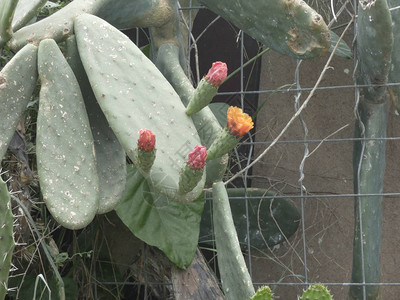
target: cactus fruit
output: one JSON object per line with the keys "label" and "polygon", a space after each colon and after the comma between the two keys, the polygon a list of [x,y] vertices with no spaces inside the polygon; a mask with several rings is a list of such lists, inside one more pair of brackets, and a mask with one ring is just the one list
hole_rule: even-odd
{"label": "cactus fruit", "polygon": [[191,190],[196,186],[203,176],[204,168],[206,164],[207,152],[205,147],[197,145],[189,154],[188,161],[184,165],[181,172],[179,182],[179,189],[180,193],[184,194]]}
{"label": "cactus fruit", "polygon": [[155,141],[156,141],[154,133],[150,130],[146,129],[140,129],[139,131],[138,146],[136,150],[137,166],[145,173],[149,172],[154,162],[156,156]]}
{"label": "cactus fruit", "polygon": [[13,228],[13,217],[11,209],[11,202],[9,193],[7,189],[6,183],[2,181],[0,176],[0,259],[0,299],[3,300],[7,292],[7,285],[9,273],[11,267],[11,263],[12,255],[14,247]]}
{"label": "cactus fruit", "polygon": [[237,107],[229,107],[227,114],[227,125],[220,135],[213,143],[210,147],[208,153],[208,159],[210,160],[218,158],[227,153],[235,147],[243,136],[250,130],[252,129],[254,124],[251,117],[245,113],[243,113],[241,109]]}
{"label": "cactus fruit", "polygon": [[189,103],[186,109],[186,114],[191,115],[199,111],[210,103],[215,95],[217,94],[218,88],[222,83],[225,79],[227,75],[227,67],[225,63],[221,62],[214,62],[211,68],[206,76],[202,78],[197,87],[192,98]]}
{"label": "cactus fruit", "polygon": [[[204,185],[205,178],[190,192],[184,195],[178,193],[178,185],[181,167],[185,161],[188,149],[193,149],[200,141],[192,121],[185,113],[185,109],[178,95],[150,60],[122,33],[106,22],[94,16],[85,14],[78,17],[75,22],[75,29],[79,53],[97,99],[111,127],[130,158],[136,163],[135,151],[139,128],[151,128],[157,137],[158,151],[153,165],[149,173],[144,174],[154,189],[172,199],[179,201],[192,201],[199,196]],[[129,73],[125,69],[129,67]]]}
{"label": "cactus fruit", "polygon": [[218,182],[213,184],[213,215],[216,246],[218,255],[217,257],[223,290],[227,299],[250,299],[255,293],[250,276],[247,269],[241,250],[234,225],[233,221],[227,192],[223,182]]}
{"label": "cactus fruit", "polygon": [[89,119],[94,141],[96,160],[96,166],[99,182],[99,196],[98,214],[106,213],[114,209],[121,199],[123,193],[125,188],[126,178],[126,157],[125,152],[119,143],[114,133],[110,127],[94,95],[81,61],[79,55],[76,43],[75,37],[71,36],[66,40],[67,52],[66,58],[78,81],[84,100]]}
{"label": "cactus fruit", "polygon": [[47,39],[40,43],[38,53],[38,68],[41,85],[37,126],[37,142],[36,147],[38,172],[43,198],[50,212],[58,223],[69,229],[81,229],[90,223],[98,210],[99,194],[99,188],[94,151],[93,139],[88,118],[79,86],[74,74],[54,40]]}
{"label": "cactus fruit", "polygon": [[16,54],[6,65],[0,72],[0,121],[0,161],[1,161],[7,149],[9,143],[27,105],[36,86],[37,78],[37,47],[31,45],[27,45]]}
{"label": "cactus fruit", "polygon": [[256,293],[250,300],[273,300],[274,296],[274,295],[271,290],[268,286],[263,286],[259,288]]}
{"label": "cactus fruit", "polygon": [[321,55],[329,50],[331,39],[329,30],[322,17],[318,14],[303,1],[299,0],[279,0],[259,1],[237,0],[200,0],[199,2],[203,4],[216,13],[237,26],[250,36],[274,50],[283,54],[302,59],[309,58]]}
{"label": "cactus fruit", "polygon": [[316,284],[309,286],[307,290],[305,290],[299,300],[332,300],[333,298],[330,292],[324,285],[320,284]]}

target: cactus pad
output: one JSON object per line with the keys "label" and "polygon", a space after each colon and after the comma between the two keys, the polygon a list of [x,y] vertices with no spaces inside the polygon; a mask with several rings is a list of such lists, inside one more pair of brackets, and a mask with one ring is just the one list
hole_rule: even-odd
{"label": "cactus pad", "polygon": [[96,158],[96,163],[99,180],[99,201],[98,214],[106,213],[114,209],[120,201],[125,188],[126,178],[126,157],[125,152],[119,143],[114,133],[108,124],[107,120],[99,106],[93,92],[80,59],[75,38],[76,37],[72,36],[66,40],[67,48],[67,60],[73,71],[79,83],[82,94],[88,114],[90,124],[93,135]]}
{"label": "cactus pad", "polygon": [[199,0],[213,11],[234,24],[255,39],[269,47],[283,54],[302,59],[319,56],[329,50],[331,41],[330,32],[322,17],[318,14],[303,1],[299,0],[277,0],[259,1],[237,0]]}
{"label": "cactus pad", "polygon": [[7,283],[10,269],[11,265],[11,260],[14,247],[13,230],[13,218],[11,210],[11,203],[9,194],[6,185],[0,177],[0,244],[0,299],[4,299],[7,292]]}
{"label": "cactus pad", "polygon": [[0,121],[0,162],[3,157],[20,119],[27,106],[37,82],[37,47],[31,45],[27,45],[14,56],[0,72]]}
{"label": "cactus pad", "polygon": [[88,118],[79,86],[73,72],[54,41],[49,39],[41,42],[39,46],[38,57],[39,74],[41,83],[38,118],[37,123],[37,143],[36,147],[38,172],[43,198],[50,212],[58,223],[69,229],[81,229],[90,223],[98,210],[99,190],[93,141]]}
{"label": "cactus pad", "polygon": [[333,298],[329,291],[324,285],[320,284],[313,284],[315,285],[311,285],[308,289],[304,291],[300,299],[301,300],[332,300]]}
{"label": "cactus pad", "polygon": [[191,119],[185,113],[185,109],[179,97],[171,86],[154,65],[129,38],[106,22],[94,16],[85,14],[78,17],[75,22],[75,30],[79,53],[96,97],[110,125],[129,157],[136,163],[135,150],[137,146],[138,132],[142,127],[152,130],[157,137],[157,154],[152,168],[149,173],[143,174],[156,190],[172,199],[180,201],[192,201],[198,197],[204,185],[204,177],[199,183],[194,190],[184,195],[179,195],[178,188],[180,170],[190,150],[200,143],[195,127]]}

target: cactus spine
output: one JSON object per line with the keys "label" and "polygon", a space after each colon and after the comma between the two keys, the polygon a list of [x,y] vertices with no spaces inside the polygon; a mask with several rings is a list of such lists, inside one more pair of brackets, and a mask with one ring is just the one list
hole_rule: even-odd
{"label": "cactus spine", "polygon": [[9,273],[11,267],[11,263],[12,255],[14,247],[13,230],[13,218],[11,208],[11,203],[10,196],[7,189],[6,183],[0,178],[0,259],[0,299],[3,300],[7,292],[7,284]]}
{"label": "cactus spine", "polygon": [[[372,87],[362,88],[363,95],[358,106],[359,119],[356,123],[355,137],[369,139],[379,138],[379,140],[356,141],[354,145],[353,163],[354,173],[354,192],[359,195],[355,198],[355,232],[353,246],[353,259],[352,282],[380,282],[380,259],[382,215],[382,197],[385,168],[386,131],[387,117],[387,91],[385,87]],[[359,57],[359,67],[357,78],[358,84],[383,84],[387,82],[393,45],[392,24],[389,10],[385,0],[378,0],[374,1],[359,1],[357,27],[357,49]],[[351,286],[349,293],[349,299],[377,299],[379,295],[379,286]],[[361,196],[364,194],[377,194],[377,196]]]}

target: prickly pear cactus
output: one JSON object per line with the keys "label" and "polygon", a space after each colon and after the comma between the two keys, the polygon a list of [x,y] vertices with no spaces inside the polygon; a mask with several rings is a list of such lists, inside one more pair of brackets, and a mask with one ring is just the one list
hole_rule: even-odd
{"label": "prickly pear cactus", "polygon": [[250,299],[255,293],[254,288],[243,257],[239,243],[234,225],[230,208],[228,195],[225,186],[221,181],[213,184],[213,214],[215,238],[218,256],[218,261],[221,278],[222,286],[227,299]]}
{"label": "prickly pear cactus", "polygon": [[259,1],[237,0],[200,0],[199,2],[205,5],[213,11],[231,22],[258,41],[279,52],[293,57],[303,59],[318,56],[329,50],[331,41],[330,32],[322,17],[318,14],[303,1],[299,0],[279,0]]}
{"label": "prickly pear cactus", "polygon": [[311,285],[308,289],[304,291],[302,295],[299,299],[302,300],[332,300],[333,298],[330,292],[324,285],[320,284],[313,284],[315,285]]}
{"label": "prickly pear cactus", "polygon": [[7,283],[10,269],[11,265],[11,260],[14,247],[13,230],[13,218],[11,210],[11,203],[9,193],[5,184],[0,177],[0,258],[0,299],[3,300],[7,292]]}
{"label": "prickly pear cactus", "polygon": [[99,200],[99,186],[96,167],[93,139],[88,118],[79,86],[71,69],[54,40],[47,39],[41,42],[39,46],[38,57],[39,74],[41,83],[38,117],[37,122],[37,142],[36,147],[38,171],[43,198],[49,210],[57,222],[68,229],[81,229],[90,223],[98,210]]}
{"label": "prickly pear cactus", "polygon": [[192,120],[185,113],[185,109],[178,95],[154,65],[126,36],[106,22],[94,16],[86,14],[78,17],[75,22],[75,29],[79,53],[96,97],[110,125],[129,157],[136,163],[135,150],[137,146],[138,133],[140,129],[145,128],[153,131],[156,137],[157,156],[150,172],[143,174],[156,190],[172,199],[179,201],[193,201],[198,197],[202,190],[205,180],[205,175],[193,190],[183,195],[179,193],[178,183],[181,169],[185,162],[188,154],[195,146],[201,143]]}
{"label": "prickly pear cactus", "polygon": [[99,182],[99,204],[97,213],[102,214],[113,210],[120,201],[125,188],[126,178],[126,159],[125,152],[119,143],[114,133],[108,124],[107,120],[99,106],[93,92],[80,59],[76,43],[75,37],[72,36],[66,40],[67,50],[67,60],[73,71],[79,83],[86,107],[93,136],[96,158],[96,166]]}
{"label": "prickly pear cactus", "polygon": [[0,72],[0,158],[1,161],[7,149],[9,143],[13,135],[18,123],[22,116],[30,99],[37,82],[37,47],[31,45],[27,45],[14,56]]}
{"label": "prickly pear cactus", "polygon": [[[385,167],[386,133],[388,110],[388,93],[386,87],[369,86],[361,90],[362,94],[358,107],[358,119],[356,123],[355,138],[367,139],[367,141],[358,141],[354,142],[353,162],[354,192],[358,195],[355,199],[355,226],[353,248],[352,282],[380,282],[380,261],[382,226],[382,207]],[[357,47],[359,66],[356,80],[360,84],[383,84],[387,83],[391,62],[393,40],[391,16],[386,0],[377,0],[375,1],[359,1],[357,25]],[[369,285],[365,287],[354,285],[349,288],[349,299],[379,299],[379,286]],[[378,196],[363,196],[363,194],[374,194]]]}

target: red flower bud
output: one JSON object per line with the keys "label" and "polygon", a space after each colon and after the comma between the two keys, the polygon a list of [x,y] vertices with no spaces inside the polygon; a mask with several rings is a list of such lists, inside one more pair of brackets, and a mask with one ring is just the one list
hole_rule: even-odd
{"label": "red flower bud", "polygon": [[189,158],[187,162],[188,165],[191,169],[196,170],[202,170],[206,164],[207,152],[206,147],[202,146],[196,145],[194,149],[189,153]]}
{"label": "red flower bud", "polygon": [[155,135],[151,130],[145,129],[140,129],[139,132],[138,145],[138,149],[145,152],[150,152],[154,150],[155,144]]}
{"label": "red flower bud", "polygon": [[218,61],[213,63],[211,69],[207,72],[209,73],[205,76],[205,80],[212,85],[216,87],[220,86],[227,76],[227,67],[226,63],[225,63]]}

